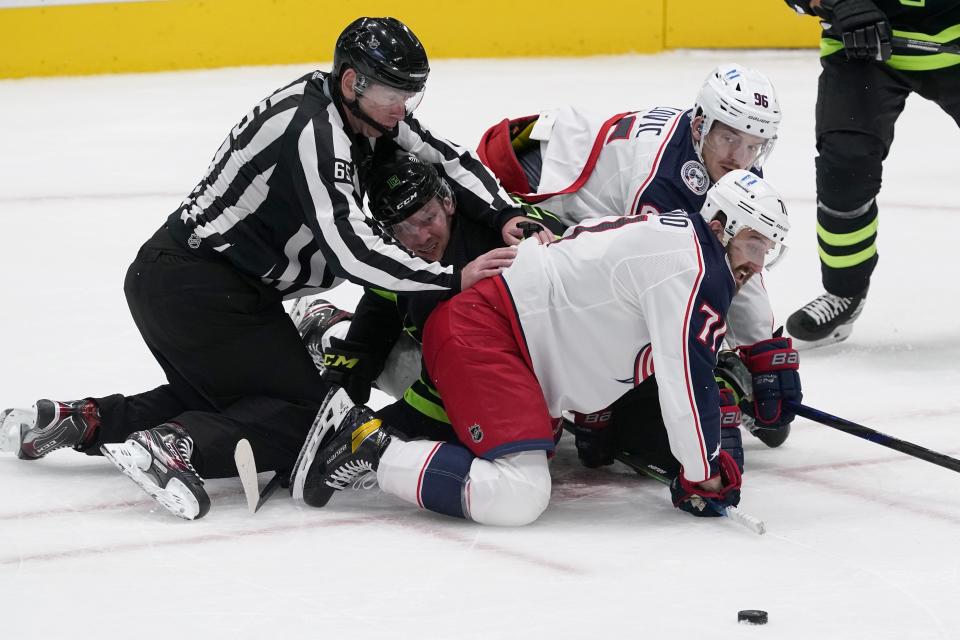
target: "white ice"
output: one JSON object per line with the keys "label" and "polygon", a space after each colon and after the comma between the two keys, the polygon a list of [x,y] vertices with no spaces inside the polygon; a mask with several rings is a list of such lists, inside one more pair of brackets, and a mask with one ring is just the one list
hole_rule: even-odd
{"label": "white ice", "polygon": [[[248,516],[237,480],[208,481],[214,508],[202,521],[186,522],[166,514],[103,460],[63,450],[35,463],[0,457],[0,634],[5,638],[671,638],[960,638],[960,474],[799,418],[786,445],[773,451],[745,434],[748,460],[742,509],[765,520],[769,533],[760,537],[727,520],[697,520],[672,508],[665,488],[617,466],[600,472],[582,469],[568,441],[555,460],[552,505],[537,523],[521,529],[488,528],[423,512],[376,492],[338,494],[323,511],[296,505],[279,493],[256,516]],[[183,73],[0,82],[0,406],[28,406],[41,397],[64,399],[147,390],[164,382],[132,323],[121,291],[125,269],[139,247],[194,186],[225,134],[255,102],[312,67],[287,66]],[[960,335],[952,238],[959,236],[957,126],[934,105],[912,97],[898,126],[881,193],[880,261],[865,312],[848,342],[801,355],[806,403],[946,454],[960,456],[958,432]],[[450,138],[473,146],[487,125],[565,103],[613,112],[662,104],[689,106],[709,69],[733,58],[768,72],[778,87],[786,121],[767,174],[788,200],[794,228],[789,259],[767,278],[779,320],[820,292],[814,228],[814,116],[818,54],[809,52],[694,52],[571,60],[438,61],[419,116]],[[738,609],[768,610],[767,627],[737,625]],[[344,305],[356,300],[357,289],[344,287],[329,296]]]}

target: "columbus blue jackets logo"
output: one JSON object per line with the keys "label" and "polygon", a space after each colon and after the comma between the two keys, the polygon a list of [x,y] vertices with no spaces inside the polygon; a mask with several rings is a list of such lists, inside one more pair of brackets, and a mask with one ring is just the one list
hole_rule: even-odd
{"label": "columbus blue jackets logo", "polygon": [[472,439],[475,443],[481,442],[484,436],[483,432],[479,424],[475,423],[469,427],[469,431]]}
{"label": "columbus blue jackets logo", "polygon": [[705,167],[699,162],[695,160],[690,160],[683,164],[680,172],[682,180],[691,191],[698,195],[703,195],[707,192],[709,185],[709,178]]}

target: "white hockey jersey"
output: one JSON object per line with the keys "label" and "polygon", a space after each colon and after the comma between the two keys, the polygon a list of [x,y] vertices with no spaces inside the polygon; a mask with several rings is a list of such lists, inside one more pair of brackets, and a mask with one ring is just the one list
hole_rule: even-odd
{"label": "white hockey jersey", "polygon": [[608,406],[655,371],[659,389],[659,400],[673,454],[683,466],[685,477],[692,482],[702,481],[718,472],[717,459],[720,449],[719,393],[713,374],[718,350],[726,332],[726,315],[736,287],[724,250],[701,217],[679,213],[593,219],[573,228],[560,240],[544,246],[531,239],[521,243],[515,263],[502,275],[518,321],[517,340],[525,344],[551,414],[558,417],[564,409],[590,413]]}
{"label": "white hockey jersey", "polygon": [[[673,107],[663,107],[603,116],[569,107],[542,112],[529,137],[540,142],[542,169],[536,193],[519,194],[526,200],[544,207],[570,226],[599,216],[657,213],[682,210],[695,215],[702,208],[710,182],[706,169],[697,157],[691,136],[691,112]],[[734,346],[750,344],[771,337],[774,326],[773,312],[761,277],[755,277],[736,295],[730,311],[728,341]]]}

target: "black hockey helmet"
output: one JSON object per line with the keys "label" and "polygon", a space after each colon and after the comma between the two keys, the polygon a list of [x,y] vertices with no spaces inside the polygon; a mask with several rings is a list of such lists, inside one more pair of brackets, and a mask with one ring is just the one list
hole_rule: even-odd
{"label": "black hockey helmet", "polygon": [[402,154],[394,161],[374,168],[370,175],[369,206],[374,218],[387,227],[400,223],[424,207],[434,197],[453,197],[449,187],[441,178],[433,165],[421,161],[413,154]]}
{"label": "black hockey helmet", "polygon": [[337,40],[334,53],[333,74],[338,80],[345,67],[353,68],[360,74],[385,85],[404,91],[416,93],[423,91],[429,72],[429,66],[426,53],[420,41],[406,25],[394,18],[388,17],[379,18],[361,17],[346,27]]}

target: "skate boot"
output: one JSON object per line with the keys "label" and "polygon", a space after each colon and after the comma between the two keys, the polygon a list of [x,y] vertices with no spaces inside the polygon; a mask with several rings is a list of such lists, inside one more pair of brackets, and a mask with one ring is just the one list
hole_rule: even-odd
{"label": "skate boot", "polygon": [[[316,441],[320,444],[314,451],[312,461],[309,465],[305,464],[306,455],[302,454],[291,485],[297,486],[304,502],[310,506],[319,507],[325,506],[335,491],[342,490],[356,482],[361,482],[377,469],[382,454],[393,437],[382,428],[381,423],[366,406],[353,404],[343,389],[336,387],[331,391],[325,406],[330,405],[335,409],[323,416],[324,422],[318,428],[326,431],[324,437]],[[340,417],[339,422],[333,426],[332,421],[334,417]],[[309,437],[305,449],[313,443]]]}
{"label": "skate boot", "polygon": [[121,472],[128,476],[170,512],[179,517],[190,520],[203,517],[210,509],[210,500],[203,486],[203,482],[190,462],[193,451],[193,441],[180,425],[173,423],[166,423],[152,429],[135,432],[123,443],[102,445],[101,451]]}
{"label": "skate boot", "polygon": [[296,461],[290,477],[289,487],[293,500],[304,501],[304,482],[319,450],[326,445],[344,418],[355,405],[343,388],[333,385],[328,393],[314,421]]}
{"label": "skate boot", "polygon": [[26,460],[38,459],[60,448],[71,447],[77,450],[85,450],[95,439],[100,423],[99,407],[90,398],[76,401],[62,402],[46,399],[38,400],[32,409],[7,409],[0,413],[0,451],[16,451],[19,458]]}
{"label": "skate boot", "polygon": [[866,297],[866,290],[862,294],[851,297],[842,297],[827,293],[822,294],[800,309],[789,316],[786,326],[788,333],[796,339],[805,342],[807,349],[844,341],[852,332],[853,323],[863,310]]}
{"label": "skate boot", "polygon": [[324,369],[323,358],[324,347],[322,341],[324,334],[334,325],[340,322],[352,319],[353,313],[340,309],[323,299],[318,298],[300,297],[291,311],[291,317],[297,326],[298,331],[318,370],[322,373]]}

